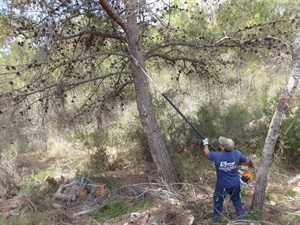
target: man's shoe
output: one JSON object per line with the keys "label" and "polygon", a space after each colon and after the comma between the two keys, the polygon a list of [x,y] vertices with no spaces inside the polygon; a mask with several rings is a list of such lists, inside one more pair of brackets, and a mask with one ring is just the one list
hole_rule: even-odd
{"label": "man's shoe", "polygon": [[239,220],[243,220],[245,216],[243,215],[241,215],[236,218]]}
{"label": "man's shoe", "polygon": [[220,216],[219,215],[215,215],[213,218],[213,221],[216,223],[220,223],[221,221]]}

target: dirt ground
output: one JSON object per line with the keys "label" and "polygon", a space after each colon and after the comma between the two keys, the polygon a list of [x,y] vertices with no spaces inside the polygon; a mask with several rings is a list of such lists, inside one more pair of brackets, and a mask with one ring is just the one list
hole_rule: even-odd
{"label": "dirt ground", "polygon": [[[185,183],[181,184],[181,190],[177,191],[161,186],[153,163],[144,163],[137,165],[127,165],[122,168],[111,172],[103,179],[92,177],[76,177],[67,169],[61,169],[57,179],[62,175],[66,178],[53,185],[43,181],[34,189],[35,195],[22,194],[14,195],[4,195],[1,199],[1,224],[59,225],[97,225],[127,225],[131,224],[144,225],[208,225],[213,224],[211,220],[214,170],[203,174],[198,173],[199,181],[192,184]],[[277,171],[271,171],[266,196],[263,219],[256,223],[250,222],[255,220],[255,215],[244,221],[235,221],[234,209],[229,199],[225,200],[223,212],[222,224],[287,224],[300,225],[300,193],[295,185],[288,184],[288,180],[295,176],[297,171],[290,174],[283,174]],[[101,223],[95,220],[95,212],[116,197],[121,197],[126,203],[131,204],[141,199],[150,203],[147,208],[138,210]],[[251,203],[255,182],[255,178],[248,187],[243,189],[243,203],[247,212]],[[42,222],[38,218],[25,223],[23,219],[29,213],[38,214],[39,211],[46,219]],[[59,162],[59,166],[63,164],[65,168],[71,168],[70,164]],[[106,188],[99,191],[101,186]],[[79,156],[78,160],[85,157]],[[72,161],[78,165],[78,161]],[[49,161],[49,165],[54,162]],[[41,163],[44,167],[46,163]]]}

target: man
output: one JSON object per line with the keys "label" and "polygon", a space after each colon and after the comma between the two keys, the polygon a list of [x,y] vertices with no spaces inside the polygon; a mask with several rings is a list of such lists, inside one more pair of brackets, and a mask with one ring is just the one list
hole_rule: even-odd
{"label": "man", "polygon": [[244,212],[243,207],[241,202],[240,187],[240,178],[238,168],[239,165],[248,165],[249,167],[253,167],[252,162],[244,155],[239,151],[235,149],[235,145],[232,139],[226,138],[221,135],[218,139],[220,152],[210,152],[209,147],[208,148],[209,143],[207,138],[203,140],[204,150],[204,154],[208,160],[213,161],[215,165],[217,178],[216,183],[214,194],[214,213],[213,220],[218,223],[220,223],[220,216],[222,212],[223,204],[225,198],[228,194],[235,208],[238,219],[242,219],[244,216]]}

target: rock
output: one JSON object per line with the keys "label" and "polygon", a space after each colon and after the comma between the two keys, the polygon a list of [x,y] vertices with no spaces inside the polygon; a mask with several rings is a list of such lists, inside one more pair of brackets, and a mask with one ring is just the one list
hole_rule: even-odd
{"label": "rock", "polygon": [[276,202],[272,201],[270,201],[270,205],[275,206],[276,204]]}
{"label": "rock", "polygon": [[53,207],[51,208],[58,209],[60,209],[64,207],[62,205],[57,203],[53,203],[51,206]]}

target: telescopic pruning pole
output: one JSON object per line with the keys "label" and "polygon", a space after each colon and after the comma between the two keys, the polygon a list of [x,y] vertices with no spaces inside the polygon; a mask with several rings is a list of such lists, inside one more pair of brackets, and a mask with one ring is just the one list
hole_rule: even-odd
{"label": "telescopic pruning pole", "polygon": [[[170,104],[182,117],[192,128],[202,139],[206,139],[205,138],[195,126],[186,118],[183,114],[174,104],[160,89],[158,86],[147,73],[142,67],[137,59],[132,55],[132,57],[137,67],[140,67],[143,72],[146,76],[152,83],[155,87],[161,94]],[[212,146],[209,142],[209,147],[215,151],[218,151]]]}

